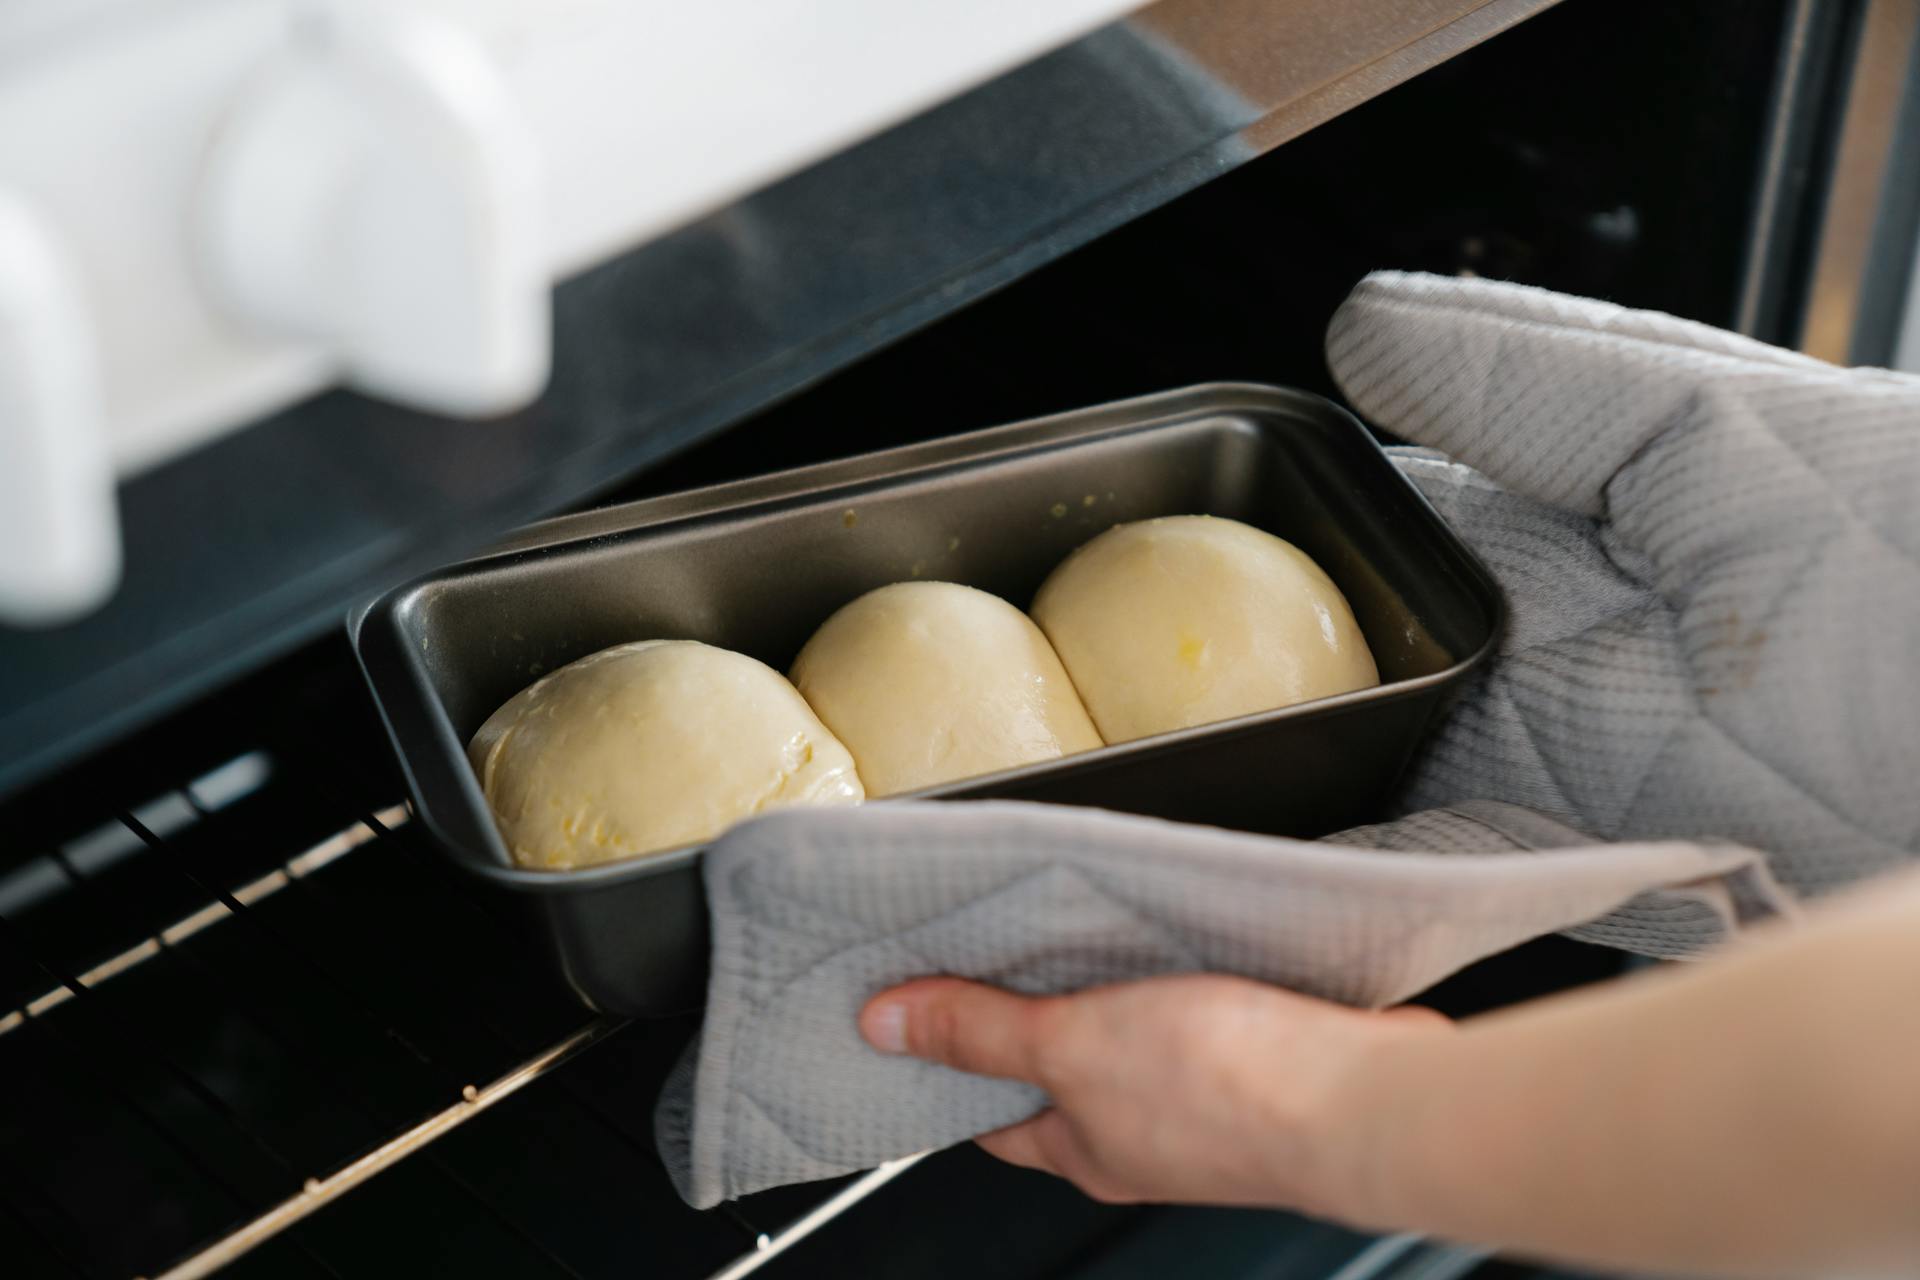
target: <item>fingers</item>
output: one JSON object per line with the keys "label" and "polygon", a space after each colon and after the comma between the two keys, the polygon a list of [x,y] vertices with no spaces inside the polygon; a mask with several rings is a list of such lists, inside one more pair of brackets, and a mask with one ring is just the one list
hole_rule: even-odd
{"label": "fingers", "polygon": [[974,1074],[1035,1082],[1036,1028],[1031,1008],[1039,1002],[977,983],[936,977],[906,984],[875,996],[860,1013],[859,1025],[862,1036],[880,1052],[916,1056]]}
{"label": "fingers", "polygon": [[1513,490],[1586,516],[1601,515],[1603,488],[1620,467],[1658,435],[1689,420],[1704,385],[1737,370],[1754,377],[1810,378],[1845,376],[1831,365],[1674,317],[1502,283],[1402,273],[1376,273],[1362,282],[1334,316],[1327,339],[1328,362],[1343,391],[1366,416],[1415,442],[1444,451]]}
{"label": "fingers", "polygon": [[1066,1176],[1055,1155],[1058,1151],[1059,1129],[1063,1122],[1058,1112],[1049,1108],[1019,1123],[977,1136],[976,1143],[989,1154],[1007,1163],[1060,1176]]}

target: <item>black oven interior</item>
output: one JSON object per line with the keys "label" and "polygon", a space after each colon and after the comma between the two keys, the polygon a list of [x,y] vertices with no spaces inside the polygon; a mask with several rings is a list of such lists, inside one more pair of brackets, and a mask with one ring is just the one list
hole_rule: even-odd
{"label": "black oven interior", "polygon": [[[421,1275],[702,1277],[721,1271],[840,1190],[842,1184],[781,1190],[703,1215],[676,1200],[653,1154],[649,1118],[656,1086],[692,1028],[688,1018],[620,1025],[588,1014],[550,977],[528,939],[408,821],[402,785],[342,637],[332,634],[6,801],[0,827],[0,1271],[9,1276],[156,1277],[246,1225],[293,1203],[223,1274],[286,1277]],[[1198,381],[1246,378],[1329,392],[1319,336],[1334,303],[1368,267],[1393,266],[1496,274],[1729,324],[1754,289],[1746,230],[1764,190],[1764,137],[1789,5],[1569,3],[1060,260],[993,296],[637,477],[607,477],[606,498],[656,493]],[[1109,1207],[963,1148],[930,1157],[768,1262],[767,1275],[1120,1276],[1455,1275],[1489,1264],[1470,1251],[1365,1239],[1278,1213]],[[1459,976],[1433,996],[1445,1008],[1474,1009],[1606,975],[1617,961],[1592,948],[1548,940]],[[1768,282],[1760,336],[1784,333],[1796,304],[1788,287]],[[358,1187],[353,1163],[393,1142],[412,1152]]]}

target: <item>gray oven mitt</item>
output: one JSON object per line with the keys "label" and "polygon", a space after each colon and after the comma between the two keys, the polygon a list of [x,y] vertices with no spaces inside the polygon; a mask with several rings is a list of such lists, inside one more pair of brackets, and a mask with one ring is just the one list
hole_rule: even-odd
{"label": "gray oven mitt", "polygon": [[1382,272],[1365,279],[1335,316],[1327,342],[1330,368],[1364,416],[1434,452],[1400,457],[1401,467],[1490,566],[1509,596],[1510,624],[1501,649],[1415,763],[1404,803],[1409,810],[1491,797],[1549,813],[1602,840],[1718,836],[1766,850],[1781,881],[1814,894],[1899,863],[1920,851],[1920,379],[1879,370],[1848,370],[1676,318],[1492,282]]}
{"label": "gray oven mitt", "polygon": [[1509,805],[1469,804],[1318,843],[1236,833],[1083,809],[1002,802],[900,803],[854,811],[788,810],[735,828],[707,854],[703,869],[714,929],[705,1027],[665,1089],[655,1117],[660,1150],[682,1196],[700,1208],[777,1185],[832,1176],[962,1140],[1028,1116],[1044,1103],[1035,1089],[870,1051],[855,1031],[855,1013],[874,992],[915,976],[953,973],[1028,993],[1056,993],[1161,973],[1232,972],[1363,1007],[1398,1003],[1466,964],[1546,932],[1592,924],[1587,937],[1656,954],[1685,954],[1719,940],[1747,920],[1791,910],[1755,852],[1726,845],[1655,843],[1517,853],[1583,842],[1566,827]]}

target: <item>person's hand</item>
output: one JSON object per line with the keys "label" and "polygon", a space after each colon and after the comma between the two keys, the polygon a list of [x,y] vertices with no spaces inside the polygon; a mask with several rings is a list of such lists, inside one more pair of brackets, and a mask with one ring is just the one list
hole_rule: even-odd
{"label": "person's hand", "polygon": [[909,1054],[973,1073],[1026,1081],[1045,1089],[1053,1105],[1028,1120],[978,1138],[980,1146],[1006,1161],[1060,1175],[1097,1200],[1282,1205],[1334,1218],[1358,1212],[1366,1130],[1381,1117],[1354,1114],[1348,1089],[1369,1061],[1451,1029],[1439,1013],[1411,1007],[1385,1013],[1362,1012],[1238,978],[1181,975],[1101,988],[1070,996],[1031,998],[956,979],[924,979],[882,993],[867,1004],[859,1021],[864,1038],[883,1052]]}
{"label": "person's hand", "polygon": [[1920,867],[1820,905],[1803,928],[1754,935],[1708,963],[1672,966],[1452,1024],[1423,1009],[1366,1014],[1235,978],[1164,977],[1055,997],[1027,998],[956,979],[920,979],[878,994],[862,1010],[859,1029],[874,1048],[1040,1085],[1053,1107],[978,1140],[993,1155],[1067,1177],[1097,1199],[1284,1206],[1371,1231],[1404,1231],[1475,1242],[1596,1272],[1747,1276],[1910,1273],[1920,1247],[1920,1091],[1912,1087],[1920,1050]]}
{"label": "person's hand", "polygon": [[1492,569],[1509,596],[1510,626],[1502,650],[1415,764],[1404,806],[1410,811],[1490,798],[1542,811],[1602,840],[1719,836],[1769,851],[1779,877],[1801,891],[1822,891],[1911,859],[1920,848],[1920,716],[1920,401],[1920,377],[1836,366],[1676,318],[1494,282],[1384,273],[1364,280],[1333,319],[1327,343],[1330,368],[1355,407],[1382,427],[1446,455],[1402,456],[1402,468]]}

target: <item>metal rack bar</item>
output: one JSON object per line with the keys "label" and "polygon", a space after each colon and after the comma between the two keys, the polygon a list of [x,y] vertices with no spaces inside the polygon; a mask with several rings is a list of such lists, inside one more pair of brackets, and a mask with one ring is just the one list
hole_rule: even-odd
{"label": "metal rack bar", "polygon": [[[228,980],[186,949],[170,945],[154,950],[209,989],[220,991],[222,1002],[295,1059],[301,1056],[304,1046],[295,1043],[277,1026],[257,1014]],[[550,1265],[554,1272],[580,1280],[575,1271],[526,1232],[512,1216],[502,1211],[435,1154],[427,1155],[434,1168],[455,1188]],[[332,1080],[330,1092],[377,1130],[382,1124],[363,1097],[356,1097],[337,1080]],[[228,1114],[229,1122],[279,1163],[292,1176],[296,1170],[265,1141],[252,1133],[237,1114]],[[98,901],[103,897],[99,888],[67,863],[63,854],[54,855],[83,892]],[[376,1037],[385,1034],[381,1024],[361,1016]],[[115,904],[101,902],[101,911],[115,913]],[[183,1077],[189,1074],[181,1067],[174,1070]],[[331,1272],[317,1256],[312,1260]]]}
{"label": "metal rack bar", "polygon": [[[174,1149],[189,1156],[192,1166],[243,1210],[248,1207],[246,1195],[204,1163],[189,1145],[179,1142],[156,1117],[90,1063],[96,1058],[106,1057],[76,1043],[82,1038],[49,1023],[36,1021],[34,1028],[83,1065],[116,1095],[136,1109],[155,1131],[163,1135]],[[158,1063],[180,1088],[269,1161],[292,1177],[294,1170],[281,1156],[238,1119],[227,1104],[166,1054],[147,1058]],[[79,986],[76,979],[63,975],[25,947],[11,924],[0,918],[0,940],[37,968],[67,985],[80,1000],[78,1007],[89,1011],[89,1029],[84,1038],[93,1049],[109,1044],[109,1039],[94,1024],[106,1025],[112,1020],[90,1002],[99,997]]]}
{"label": "metal rack bar", "polygon": [[[394,836],[395,842],[415,864],[426,868],[438,882],[451,886],[461,897],[489,920],[506,928],[513,923],[502,915],[497,904],[478,892],[470,877],[457,873],[439,853],[425,844],[419,825],[390,822],[396,808],[407,818],[411,814],[401,806],[365,814],[363,820],[381,834]],[[559,1092],[617,1142],[649,1161],[657,1157],[652,1143],[637,1138],[606,1106],[567,1076],[555,1081]],[[751,1243],[766,1238],[767,1232],[730,1203],[719,1207],[719,1215]],[[478,1010],[478,1025],[487,1026],[483,1005]],[[461,988],[462,996],[472,1000],[467,988]]]}
{"label": "metal rack bar", "polygon": [[363,821],[381,835],[394,837],[395,847],[402,849],[414,864],[426,869],[428,873],[493,922],[503,927],[512,927],[513,921],[507,918],[499,904],[482,893],[472,877],[455,871],[446,857],[428,846],[427,838],[417,824],[411,822],[411,811],[399,805],[403,818],[401,822],[390,822],[386,819],[394,812],[393,808],[363,815]]}
{"label": "metal rack bar", "polygon": [[603,1017],[484,1086],[466,1085],[458,1101],[327,1176],[308,1179],[300,1192],[158,1275],[154,1280],[195,1280],[209,1275],[456,1128],[625,1026],[623,1021]]}
{"label": "metal rack bar", "polygon": [[1457,1280],[1493,1256],[1491,1251],[1480,1247],[1433,1242],[1418,1234],[1404,1233],[1375,1239],[1332,1274],[1327,1280]]}
{"label": "metal rack bar", "polygon": [[[159,1063],[169,1077],[205,1110],[273,1166],[292,1177],[297,1175],[294,1167],[275,1146],[256,1132],[234,1108],[167,1052],[148,1058]],[[198,1157],[189,1144],[178,1141],[167,1126],[117,1084],[91,1066],[89,1053],[72,1043],[74,1038],[49,1023],[37,1023],[34,1029],[86,1062],[88,1071],[137,1112],[150,1128],[163,1137],[177,1152],[185,1153],[199,1176],[244,1210],[250,1207],[241,1191]],[[102,995],[78,985],[78,979],[47,963],[16,938],[12,926],[0,919],[0,932],[10,947],[21,952],[30,963],[57,980],[77,998],[77,1008],[87,1011],[90,1023],[100,1024],[86,1035],[90,1046],[97,1047],[111,1043],[102,1029],[114,1021],[101,1011]],[[320,1269],[331,1273],[331,1269],[296,1239],[294,1249]]]}
{"label": "metal rack bar", "polygon": [[880,1165],[775,1233],[760,1235],[756,1248],[710,1276],[707,1280],[738,1280],[753,1273],[898,1177],[931,1153],[923,1152]]}
{"label": "metal rack bar", "polygon": [[[62,974],[29,952],[22,954],[56,982],[46,992],[0,1018],[0,1034],[16,1030],[142,964],[164,955],[210,980],[178,945],[221,921],[250,913],[249,909],[385,834],[405,827],[411,816],[398,804],[376,812],[298,854],[279,867],[225,894],[182,866],[180,872],[215,900],[78,975]],[[618,1022],[593,1024],[525,1064],[482,1092],[467,1084],[461,1102],[396,1137],[328,1179],[307,1181],[307,1190],[295,1199],[303,1211],[288,1214],[283,1203],[240,1229],[256,1233],[244,1246],[251,1248],[398,1160],[617,1028]],[[163,1064],[177,1083],[292,1177],[297,1172],[170,1057]],[[211,1184],[230,1197],[237,1192],[132,1097],[95,1072],[95,1076]],[[431,1162],[459,1190],[545,1259],[559,1275],[575,1275],[572,1269],[530,1237],[516,1223],[434,1155]],[[451,1073],[362,1006],[351,993],[343,992],[345,1005],[378,1035],[395,1042],[420,1063],[451,1079]],[[124,813],[121,821],[151,848],[166,848],[166,841]],[[87,878],[61,860],[64,873],[83,891],[97,892]],[[286,948],[288,944],[249,918],[249,925]],[[271,1039],[282,1040],[281,1034],[251,1018]],[[336,989],[339,985],[321,971],[320,978]],[[84,1057],[76,1047],[67,1047],[71,1056]],[[331,1272],[322,1259],[312,1258],[324,1271]],[[316,1200],[311,1188],[322,1187]]]}
{"label": "metal rack bar", "polygon": [[71,1065],[76,1072],[93,1082],[100,1092],[115,1100],[201,1180],[237,1211],[246,1213],[248,1206],[244,1196],[204,1160],[192,1146],[183,1142],[147,1106],[95,1064],[92,1056],[73,1043],[65,1032],[51,1024],[37,1020],[30,1025],[31,1033],[41,1038],[48,1047],[50,1054]]}
{"label": "metal rack bar", "polygon": [[[350,1003],[364,1007],[370,1004],[363,994],[349,990],[302,947],[291,942],[260,921],[238,895],[208,882],[191,867],[176,848],[144,826],[130,813],[122,812],[117,816],[151,848],[164,854],[181,875],[213,900],[203,912],[223,905],[229,915],[240,918],[248,928],[278,951],[292,959],[320,982]],[[380,1010],[377,1016],[363,1009],[363,1015],[370,1021],[382,1024],[388,1036],[429,1069],[437,1069],[432,1056],[413,1043],[393,1024],[399,1020]],[[254,884],[273,880],[274,873],[270,873]],[[291,877],[288,883],[299,884],[301,877]]]}
{"label": "metal rack bar", "polygon": [[[279,950],[295,958],[346,1001],[346,1010],[377,1039],[393,1042],[450,1089],[461,1073],[418,1045],[399,1029],[402,1021],[391,1008],[380,1008],[356,985],[335,978],[321,962],[308,955],[303,944],[284,937],[252,912],[253,902],[240,901],[249,927],[259,936],[274,942]],[[503,1230],[522,1243],[554,1273],[580,1280],[576,1271],[528,1232],[515,1217],[497,1206],[435,1152],[426,1153],[427,1164],[465,1199],[480,1209]],[[327,862],[403,826],[410,818],[404,806],[393,806],[367,814],[360,827],[347,830],[371,834],[352,840]],[[138,823],[128,823],[143,839],[156,848],[165,847],[178,870],[198,887],[211,888],[188,868],[178,851],[166,845],[167,838],[141,830]],[[272,872],[261,880],[302,893],[312,893],[308,874],[291,874],[281,881]],[[522,1051],[480,1018],[475,1020],[491,1040],[511,1052]],[[286,1044],[284,1035],[257,1016],[248,1019],[271,1037]],[[368,1111],[364,1100],[342,1096],[346,1102],[379,1128],[378,1122]],[[296,859],[291,871],[303,872],[312,864]]]}
{"label": "metal rack bar", "polygon": [[[390,848],[402,854],[406,862],[425,871],[437,885],[447,886],[489,926],[516,937],[521,931],[522,921],[503,914],[498,905],[481,894],[473,878],[457,872],[446,858],[429,846],[417,823],[389,824],[382,817],[391,815],[392,809],[366,814],[362,820],[383,836],[393,836]],[[529,1038],[512,1034],[498,1023],[493,1002],[481,999],[471,983],[462,983],[454,988],[452,997],[462,1002],[473,1025],[486,1033],[489,1038],[516,1056],[527,1052]],[[566,1007],[574,1007],[570,997]]]}
{"label": "metal rack bar", "polygon": [[[235,889],[229,897],[238,906],[251,906],[333,862],[376,837],[376,831],[364,823],[355,823],[285,862],[282,867]],[[161,954],[162,947],[174,945],[236,914],[227,901],[216,900],[106,960],[74,976],[74,985],[89,990]],[[61,982],[15,1010],[0,1015],[0,1036],[17,1029],[30,1018],[40,1016],[76,997],[74,987]],[[410,818],[403,805],[381,811],[381,817],[392,826],[401,826]]]}
{"label": "metal rack bar", "polygon": [[[451,1078],[446,1066],[412,1043],[306,955],[303,947],[254,916],[251,908],[286,889],[306,892],[305,879],[354,851],[391,833],[409,858],[445,873],[447,869],[420,846],[407,809],[399,804],[375,811],[228,893],[188,865],[182,852],[127,813],[120,820],[151,849],[165,852],[176,871],[213,900],[78,975],[61,973],[26,953],[55,982],[45,993],[0,1016],[0,1035],[21,1028],[72,1001],[83,1001],[113,979],[162,956],[232,998],[228,985],[178,945],[227,919],[245,915],[248,928],[307,968],[344,999],[343,1008],[443,1078]],[[208,1275],[269,1240],[406,1157],[426,1149],[441,1136],[627,1025],[617,1019],[601,1019],[566,1037],[482,1087],[464,1085],[459,1100],[323,1177],[308,1179],[299,1193],[271,1207],[164,1271],[160,1279]],[[915,1157],[876,1169],[780,1230],[767,1233],[736,1211],[723,1216],[756,1247],[719,1274],[730,1277],[750,1274],[887,1183],[919,1159]],[[230,1198],[238,1192],[178,1140],[133,1096],[94,1070],[89,1072],[216,1188]],[[574,1272],[446,1165],[436,1152],[427,1151],[427,1159],[461,1191],[531,1247],[561,1275]],[[162,1064],[196,1098],[289,1173],[296,1171],[171,1058]],[[568,1086],[561,1092],[625,1144],[638,1150],[643,1145],[591,1098]],[[69,1056],[84,1059],[85,1054],[51,1026],[37,1027]],[[84,892],[99,893],[86,874],[60,860],[63,872]],[[236,1012],[285,1048],[284,1034],[236,1006]],[[483,1019],[480,1024],[489,1038],[506,1048],[509,1039]],[[331,1269],[296,1240],[293,1245],[328,1274]]]}

